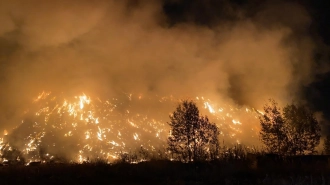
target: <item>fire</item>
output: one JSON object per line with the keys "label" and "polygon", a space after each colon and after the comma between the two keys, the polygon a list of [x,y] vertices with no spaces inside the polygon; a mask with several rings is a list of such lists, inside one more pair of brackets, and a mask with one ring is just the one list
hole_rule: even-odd
{"label": "fire", "polygon": [[44,92],[43,90],[43,92],[38,95],[38,96],[34,101],[36,102],[43,98],[47,97],[50,93],[51,92]]}
{"label": "fire", "polygon": [[[17,132],[25,139],[21,142],[26,144],[21,149],[25,155],[34,160],[40,157],[38,150],[45,150],[49,159],[54,158],[58,151],[62,153],[69,153],[73,161],[80,162],[87,161],[91,157],[96,157],[111,160],[117,159],[120,153],[126,153],[142,146],[148,151],[156,151],[158,148],[166,146],[166,139],[171,132],[167,124],[168,118],[167,112],[173,112],[173,106],[179,102],[173,96],[165,97],[147,98],[141,94],[137,95],[131,93],[125,95],[125,104],[118,98],[103,100],[99,98],[94,99],[84,94],[71,98],[52,95],[50,92],[42,92],[33,102],[30,110],[35,117],[28,119],[23,119],[22,126],[27,125],[30,129]],[[255,134],[257,129],[255,125],[250,126],[246,124],[258,123],[257,116],[262,113],[257,110],[246,108],[237,108],[224,104],[220,106],[208,99],[201,96],[195,100],[198,105],[203,108],[201,111],[205,115],[209,115],[209,119],[217,124],[221,133],[219,138],[234,143],[244,143],[244,138]],[[151,101],[152,107],[144,107],[147,105],[145,101]],[[0,143],[0,147],[5,146]],[[5,130],[5,135],[8,134]],[[249,132],[254,133],[249,135]]]}
{"label": "fire", "polygon": [[134,140],[139,140],[139,135],[136,133],[133,134]]}
{"label": "fire", "polygon": [[207,102],[204,103],[206,109],[207,108],[208,109],[210,113],[214,114],[215,112],[215,111],[211,105]]}
{"label": "fire", "polygon": [[264,115],[264,112],[260,111],[261,110],[256,110],[259,114]]}
{"label": "fire", "polygon": [[79,101],[80,109],[82,109],[84,108],[84,104],[90,104],[90,99],[84,94],[83,96],[79,96],[80,102]]}
{"label": "fire", "polygon": [[232,120],[233,124],[237,125],[235,124],[242,124],[238,121],[234,120]]}
{"label": "fire", "polygon": [[90,137],[90,133],[91,132],[87,131],[85,133],[85,139],[89,139]]}

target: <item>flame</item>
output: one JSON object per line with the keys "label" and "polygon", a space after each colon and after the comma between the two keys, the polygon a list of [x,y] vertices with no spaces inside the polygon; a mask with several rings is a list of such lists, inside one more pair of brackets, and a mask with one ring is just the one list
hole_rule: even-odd
{"label": "flame", "polygon": [[4,134],[5,136],[9,134],[8,133],[7,130],[4,130]]}
{"label": "flame", "polygon": [[240,122],[236,120],[232,120],[233,124],[237,125],[235,124],[242,124]]}
{"label": "flame", "polygon": [[264,115],[264,112],[260,111],[261,110],[256,110],[259,114]]}
{"label": "flame", "polygon": [[90,100],[85,94],[81,96],[79,96],[79,100],[81,101],[79,101],[80,109],[83,109],[85,104],[90,104]]}
{"label": "flame", "polygon": [[[93,99],[85,94],[80,95],[70,98],[58,96],[54,96],[49,92],[42,92],[34,101],[30,111],[34,111],[35,119],[30,130],[21,134],[26,134],[23,141],[24,145],[23,152],[29,159],[34,160],[40,157],[37,151],[40,149],[41,145],[47,149],[47,158],[52,159],[58,149],[63,149],[64,152],[70,150],[73,155],[73,160],[80,163],[85,161],[94,156],[105,158],[111,160],[119,158],[119,152],[129,152],[138,146],[142,146],[148,151],[155,151],[157,148],[166,146],[166,138],[171,135],[171,131],[166,123],[168,119],[167,115],[153,107],[145,112],[139,108],[132,106],[151,99],[150,97],[146,98],[142,95],[126,94],[126,97],[132,105],[124,106],[120,99],[116,98],[109,99],[104,101],[99,98]],[[244,120],[239,117],[243,115],[258,122],[255,116],[261,112],[255,109],[241,108],[237,108],[224,104],[220,106],[214,103],[209,99],[200,96],[195,98],[198,105],[202,105],[205,114],[210,113],[212,122],[215,122],[220,129],[220,136],[227,139],[231,139],[234,144],[242,141],[242,129],[245,124]],[[158,102],[157,106],[163,106],[168,105],[168,112],[173,111],[173,104],[178,102],[173,96],[164,96],[153,101]],[[251,132],[256,133],[257,128],[254,126],[250,126]],[[23,119],[22,125],[30,123]],[[1,141],[0,139],[0,148],[4,146]],[[250,119],[247,123],[251,124]],[[43,143],[47,141],[52,143]]]}
{"label": "flame", "polygon": [[[215,113],[215,111],[211,105],[210,106],[209,102],[205,102],[204,104],[206,109],[207,107],[209,111],[209,112],[213,114]],[[219,108],[219,110],[220,110],[220,109]]]}
{"label": "flame", "polygon": [[34,100],[35,102],[39,101],[39,100],[44,98],[48,96],[50,93],[51,92],[44,92],[43,90],[43,92],[39,94],[37,98]]}

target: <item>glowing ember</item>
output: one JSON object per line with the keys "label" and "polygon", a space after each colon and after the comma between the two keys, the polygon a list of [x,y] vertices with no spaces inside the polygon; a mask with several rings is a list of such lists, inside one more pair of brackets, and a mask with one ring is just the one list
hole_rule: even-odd
{"label": "glowing ember", "polygon": [[[166,147],[166,140],[170,131],[166,122],[168,121],[168,113],[173,112],[173,107],[179,102],[172,97],[163,97],[147,98],[140,95],[129,94],[121,101],[117,98],[110,99],[103,101],[99,98],[93,99],[84,94],[70,99],[59,96],[53,96],[49,91],[48,93],[42,92],[35,100],[30,110],[25,116],[21,125],[14,130],[10,135],[19,136],[19,140],[13,140],[14,144],[26,155],[29,160],[44,159],[50,159],[58,155],[62,155],[76,162],[83,162],[95,157],[110,160],[117,159],[121,153],[127,153],[143,146],[146,151],[153,151]],[[200,109],[203,115],[208,115],[210,120],[216,123],[220,129],[220,139],[226,140],[226,144],[243,143],[250,143],[255,144],[257,137],[253,137],[258,133],[258,122],[257,117],[261,112],[246,108],[234,108],[228,105],[219,106],[210,100],[203,97],[196,97],[197,104],[204,109]],[[0,149],[7,147],[1,138],[0,143]],[[46,155],[39,151],[43,151],[48,154]]]}

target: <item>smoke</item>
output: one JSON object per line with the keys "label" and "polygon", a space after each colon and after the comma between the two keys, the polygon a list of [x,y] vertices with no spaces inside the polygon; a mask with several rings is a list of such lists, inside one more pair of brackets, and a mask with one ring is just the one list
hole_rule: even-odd
{"label": "smoke", "polygon": [[258,6],[253,8],[253,13],[247,10],[255,4],[247,4],[240,6],[224,1],[216,5],[213,1],[193,1],[189,4],[185,1],[105,1],[74,0],[68,1],[28,0],[2,0],[0,4],[0,88],[0,129],[16,127],[20,122],[19,118],[36,95],[44,90],[72,95],[83,92],[95,96],[111,97],[121,93],[133,93],[147,95],[171,95],[188,97],[207,96],[214,100],[261,108],[268,98],[273,98],[281,102],[301,99],[300,88],[312,81],[317,67],[312,57],[317,46],[307,30],[312,21],[307,11],[300,5],[293,3],[274,3],[263,2]]}

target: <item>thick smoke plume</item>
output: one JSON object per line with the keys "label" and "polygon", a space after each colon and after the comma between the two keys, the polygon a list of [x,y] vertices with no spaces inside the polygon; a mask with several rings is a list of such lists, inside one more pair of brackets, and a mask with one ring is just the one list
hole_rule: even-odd
{"label": "thick smoke plume", "polygon": [[[279,3],[275,4],[263,2],[257,7],[244,6],[240,7],[221,1],[222,9],[218,11],[211,1],[195,1],[185,6],[183,1],[106,1],[72,0],[68,1],[32,0],[1,0],[0,5],[0,117],[0,129],[12,129],[20,123],[19,117],[27,110],[34,97],[44,90],[72,95],[83,92],[93,96],[110,97],[125,93],[149,95],[173,95],[179,97],[207,96],[215,101],[261,108],[268,98],[273,98],[281,102],[289,101],[300,98],[300,87],[312,81],[317,67],[313,61],[313,51],[317,46],[309,35],[307,30],[312,21],[307,12],[302,6],[292,3]],[[254,13],[249,12],[248,8],[253,8]]]}

